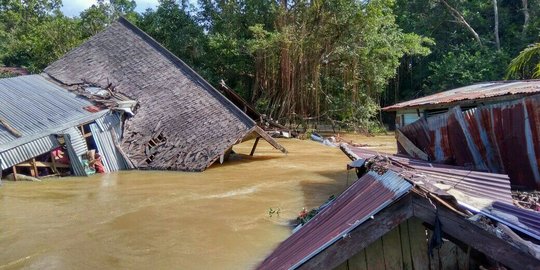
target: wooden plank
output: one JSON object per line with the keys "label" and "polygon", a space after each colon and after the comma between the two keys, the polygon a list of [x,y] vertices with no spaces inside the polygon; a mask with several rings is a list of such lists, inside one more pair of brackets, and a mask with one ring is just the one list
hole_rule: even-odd
{"label": "wooden plank", "polygon": [[444,242],[440,249],[438,253],[439,255],[439,259],[441,267],[440,269],[443,270],[453,270],[458,269],[457,258],[457,251],[458,247],[453,243],[450,241],[444,241]]}
{"label": "wooden plank", "polygon": [[428,160],[428,155],[411,142],[399,129],[396,129],[396,138],[403,148],[410,156],[419,158],[423,160]]}
{"label": "wooden plank", "polygon": [[288,153],[286,149],[282,146],[262,129],[260,127],[256,126],[253,129],[253,131],[257,133],[261,137],[267,141],[269,143],[275,148],[279,150],[284,153]]}
{"label": "wooden plank", "polygon": [[[540,265],[540,261],[532,256],[504,241],[475,225],[470,221],[443,207],[439,207],[439,218],[441,222],[443,232],[452,236],[458,240],[469,245],[473,248],[481,252],[492,259],[501,263],[513,269],[538,269],[538,265]],[[435,209],[423,197],[415,196],[413,202],[414,216],[429,224],[433,224],[435,217]]]}
{"label": "wooden plank", "polygon": [[335,268],[333,269],[336,270],[349,270],[348,265],[348,261],[346,261],[344,262]]}
{"label": "wooden plank", "polygon": [[363,224],[350,232],[347,236],[342,238],[315,256],[299,267],[299,269],[332,269],[365,248],[391,230],[412,216],[411,199],[411,194],[408,194],[380,212],[371,219],[367,221]]}
{"label": "wooden plank", "polygon": [[461,270],[469,270],[470,250],[470,246],[468,246],[466,251],[465,251],[459,247],[457,249],[457,259],[458,269]]}
{"label": "wooden plank", "polygon": [[[429,263],[430,269],[435,270],[435,269],[440,270],[441,268],[440,266],[439,249],[434,249],[432,252],[432,257],[431,254],[428,254]],[[433,231],[431,230],[427,230],[427,234],[428,244],[433,235]],[[429,244],[428,247],[429,249]]]}
{"label": "wooden plank", "polygon": [[368,270],[367,265],[366,252],[364,248],[363,250],[362,250],[350,258],[349,259],[348,261],[349,265],[349,270]]}
{"label": "wooden plank", "polygon": [[414,218],[412,218],[407,221],[408,223],[409,235],[409,239],[411,254],[413,265],[414,270],[428,270],[429,266],[428,249],[426,232],[421,220]]}
{"label": "wooden plank", "polygon": [[399,226],[398,226],[383,236],[382,240],[384,252],[384,256],[385,266],[386,270],[401,269],[403,268],[403,260],[402,256],[400,235],[399,230]]}
{"label": "wooden plank", "polygon": [[409,235],[408,222],[403,222],[403,223],[399,225],[400,238],[401,242],[401,248],[403,264],[403,269],[406,270],[413,270],[413,266],[411,254]]}
{"label": "wooden plank", "polygon": [[383,249],[383,243],[382,239],[378,239],[373,243],[366,248],[366,252],[367,268],[376,270],[377,269],[385,269],[385,255]]}
{"label": "wooden plank", "polygon": [[261,137],[257,137],[255,140],[254,144],[250,153],[250,156],[253,156],[259,141]]}
{"label": "wooden plank", "polygon": [[[54,162],[45,162],[35,161],[35,163],[30,162],[20,163],[15,166],[20,167],[33,167],[34,165],[39,168],[46,168],[53,167],[53,163]],[[57,163],[54,164],[57,168],[69,168],[69,165],[65,164]]]}
{"label": "wooden plank", "polygon": [[4,128],[8,131],[14,136],[18,138],[22,137],[22,134],[17,130],[11,126],[9,122],[5,119],[1,117],[0,118],[0,125],[4,126]]}

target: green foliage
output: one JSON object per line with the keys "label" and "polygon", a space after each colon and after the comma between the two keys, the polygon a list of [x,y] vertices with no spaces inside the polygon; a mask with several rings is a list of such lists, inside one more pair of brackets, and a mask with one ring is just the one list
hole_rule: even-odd
{"label": "green foliage", "polygon": [[429,67],[432,74],[428,78],[431,84],[429,90],[432,92],[438,92],[470,84],[475,82],[486,81],[493,81],[501,79],[501,74],[504,74],[505,68],[510,58],[503,52],[492,51],[484,49],[472,52],[466,48],[458,47],[444,55],[440,61],[431,63]]}
{"label": "green foliage", "polygon": [[540,78],[540,43],[536,43],[531,45],[525,49],[515,58],[511,62],[508,69],[507,77],[510,77],[523,79],[536,78]]}
{"label": "green foliage", "polygon": [[264,113],[283,123],[289,120],[297,122],[332,120],[347,127],[366,131],[379,130],[380,124],[376,119],[380,106],[411,98],[477,82],[502,79],[507,71],[511,78],[528,78],[540,75],[538,44],[528,49],[527,45],[538,41],[540,26],[540,1],[530,1],[525,9],[522,1],[498,0],[500,51],[495,44],[493,1],[444,0],[463,17],[480,38],[480,43],[468,28],[456,18],[454,13],[441,0],[374,0],[368,1],[346,0],[325,1],[321,0],[289,0],[285,1],[241,0],[232,1],[198,0],[196,7],[189,1],[160,0],[158,8],[139,14],[135,12],[135,0],[100,0],[75,18],[64,17],[59,9],[61,0],[0,0],[0,65],[22,66],[39,73],[48,64],[115,21],[120,15],[128,18],[192,67],[211,83],[217,84],[221,79]]}
{"label": "green foliage", "polygon": [[106,2],[105,0],[98,0],[97,3],[80,13],[81,23],[81,30],[83,30],[83,36],[88,37],[92,36],[103,30],[108,25],[117,20],[120,16],[124,16],[131,21],[136,22],[138,17],[134,10],[136,8],[136,4],[134,0],[110,0]]}
{"label": "green foliage", "polygon": [[[523,7],[523,1],[498,0],[499,33],[501,44],[501,49],[497,50],[494,31],[495,17],[493,6],[493,1],[485,1],[445,0],[449,5],[459,12],[471,27],[478,33],[483,45],[481,47],[468,29],[454,17],[447,7],[439,0],[398,0],[394,9],[398,25],[406,32],[413,32],[430,38],[437,44],[432,47],[432,53],[426,57],[402,57],[397,77],[393,79],[391,85],[382,96],[382,105],[389,105],[400,101],[483,81],[501,80],[505,78],[506,68],[512,59],[524,48],[538,39],[540,27],[540,1],[527,1],[529,6]],[[527,74],[527,66],[524,71],[519,68],[519,74],[513,73],[510,67],[510,76],[516,78],[525,78],[531,74]],[[529,21],[525,21],[526,11],[529,16]]]}
{"label": "green foliage", "polygon": [[0,43],[0,47],[3,51],[0,54],[1,60],[3,65],[12,66],[23,66],[27,68],[32,72],[38,72],[51,62],[55,60],[80,43],[80,36],[77,21],[63,16],[59,10],[62,1],[33,0],[21,1],[12,0],[0,2],[0,36],[4,37]]}
{"label": "green foliage", "polygon": [[207,38],[204,35],[202,27],[198,25],[193,17],[189,13],[188,7],[184,4],[181,5],[171,0],[162,0],[156,10],[147,10],[140,18],[138,24],[139,27],[158,41],[169,50],[200,72],[203,67],[202,63],[204,51],[204,47],[207,42]]}

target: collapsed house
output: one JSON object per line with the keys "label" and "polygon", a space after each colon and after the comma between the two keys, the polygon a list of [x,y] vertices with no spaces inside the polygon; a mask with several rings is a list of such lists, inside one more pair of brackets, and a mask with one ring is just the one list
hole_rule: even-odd
{"label": "collapsed house", "polygon": [[149,36],[126,20],[122,18],[107,28],[47,67],[42,74],[3,79],[0,84],[2,93],[6,97],[0,97],[0,115],[5,121],[0,122],[0,154],[2,171],[7,168],[18,169],[13,166],[48,152],[58,146],[57,137],[64,134],[70,135],[63,144],[74,158],[71,170],[76,175],[85,175],[77,161],[89,148],[85,139],[92,137],[91,148],[100,153],[107,171],[135,168],[165,170],[202,171],[218,160],[222,162],[231,151],[233,145],[256,137],[252,155],[261,137],[284,154],[285,149],[272,138],[247,115],[182,61]]}
{"label": "collapsed house", "polygon": [[226,154],[233,145],[253,136],[261,137],[283,152],[287,151],[269,136],[249,117],[182,61],[141,30],[123,18],[120,19],[46,68],[44,72],[53,79],[65,86],[73,87],[89,85],[108,89],[113,93],[137,101],[136,113],[125,121],[124,130],[121,146],[135,167],[145,169],[196,171],[202,171]]}
{"label": "collapsed house", "polygon": [[509,175],[512,184],[515,188],[540,189],[540,172],[539,168],[540,152],[540,81],[516,81],[477,84],[444,92],[383,108],[387,111],[396,111],[396,136],[398,143],[398,152],[412,157],[435,162],[468,167],[476,170]]}
{"label": "collapsed house", "polygon": [[259,265],[257,269],[477,269],[482,267],[503,266],[515,269],[537,269],[540,264],[540,213],[513,206],[508,176],[471,171],[462,167],[434,164],[428,162],[391,155],[382,155],[369,150],[341,145],[342,150],[354,161],[347,167],[356,169],[359,179],[339,196],[281,244]]}
{"label": "collapsed house", "polygon": [[[17,77],[0,79],[0,167],[1,171],[9,169],[16,181],[17,171],[23,170],[34,177],[38,177],[43,174],[57,174],[64,169],[71,170],[73,175],[82,176],[88,175],[88,153],[89,147],[102,153],[102,161],[106,173],[130,167],[116,146],[116,139],[121,137],[121,127],[120,114],[108,109],[100,109],[86,99],[77,96],[40,75],[27,75]],[[60,147],[62,155],[69,155],[69,160],[63,159],[67,162],[55,162],[55,158],[51,157],[51,152]]]}

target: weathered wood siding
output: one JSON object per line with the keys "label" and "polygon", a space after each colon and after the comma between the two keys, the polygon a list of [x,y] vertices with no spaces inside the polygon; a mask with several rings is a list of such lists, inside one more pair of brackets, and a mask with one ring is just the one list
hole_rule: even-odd
{"label": "weathered wood siding", "polygon": [[434,250],[432,258],[428,254],[428,240],[431,235],[431,231],[423,226],[421,221],[416,218],[411,218],[389,232],[336,268],[340,270],[377,270],[384,269],[388,270],[399,269],[412,269],[416,270],[421,269],[431,270],[456,269],[469,269],[469,254],[453,243],[445,240],[443,246],[438,250]]}

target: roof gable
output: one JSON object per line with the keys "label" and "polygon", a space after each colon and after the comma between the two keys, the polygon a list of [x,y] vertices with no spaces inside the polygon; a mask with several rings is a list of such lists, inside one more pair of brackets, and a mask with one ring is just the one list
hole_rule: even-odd
{"label": "roof gable", "polygon": [[183,62],[142,31],[123,18],[44,69],[48,75],[66,85],[71,85],[88,83],[113,90],[137,101],[139,105],[135,116],[126,121],[122,146],[136,166],[140,168],[200,171],[205,169],[230,147],[250,132],[255,125],[253,121]]}

